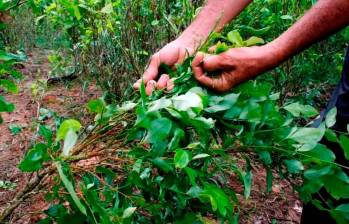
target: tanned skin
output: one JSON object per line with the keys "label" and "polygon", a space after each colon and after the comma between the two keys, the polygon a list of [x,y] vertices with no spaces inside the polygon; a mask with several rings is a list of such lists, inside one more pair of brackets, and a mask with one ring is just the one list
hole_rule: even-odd
{"label": "tanned skin", "polygon": [[[172,66],[179,64],[187,57],[193,55],[200,46],[208,37],[212,31],[219,31],[224,25],[228,23],[240,13],[246,6],[252,2],[252,0],[208,0],[206,4],[200,12],[193,23],[175,40],[164,47],[152,56],[148,67],[144,73],[143,77],[134,84],[134,88],[138,89],[143,79],[146,85],[146,91],[149,96],[153,88],[161,89],[166,88],[169,90],[174,87],[167,74],[158,74],[160,65],[165,64]],[[157,80],[158,76],[161,76],[157,82],[154,80]]]}
{"label": "tanned skin", "polygon": [[[319,0],[300,20],[278,38],[271,42],[263,46],[231,49],[219,55],[209,55],[201,53],[197,54],[192,62],[192,66],[195,77],[200,83],[210,88],[220,92],[227,91],[238,84],[254,77],[279,65],[286,60],[315,43],[349,25],[349,0]],[[172,66],[184,60],[187,55],[186,51],[192,54],[198,47],[198,42],[205,40],[217,24],[217,31],[234,18],[252,1],[234,0],[214,0],[206,2],[207,4],[193,23],[178,39],[166,46],[153,56],[149,66],[143,76],[143,81],[148,84],[146,90],[149,95],[154,88],[172,88],[172,84],[169,79],[168,75],[162,76],[158,82],[154,81],[158,76],[158,67],[162,63]],[[213,78],[206,74],[217,70],[222,71],[221,75]],[[135,84],[135,88],[139,88],[140,80]],[[219,19],[212,22],[214,17]]]}

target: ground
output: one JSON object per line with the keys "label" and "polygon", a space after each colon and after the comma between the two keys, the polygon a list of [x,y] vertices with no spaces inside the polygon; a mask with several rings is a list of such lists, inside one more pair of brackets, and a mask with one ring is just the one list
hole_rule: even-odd
{"label": "ground", "polygon": [[[39,51],[33,51],[29,56],[28,61],[21,70],[25,77],[20,84],[20,92],[16,95],[5,95],[6,99],[16,105],[15,112],[8,114],[3,112],[4,123],[0,125],[0,181],[7,181],[9,187],[0,187],[0,212],[6,204],[27,182],[30,176],[26,174],[21,173],[17,167],[25,152],[33,142],[36,131],[36,125],[38,120],[40,107],[57,112],[60,116],[76,118],[84,123],[91,119],[86,112],[85,106],[89,99],[95,98],[102,93],[93,84],[83,89],[79,79],[68,84],[55,84],[46,88],[45,84],[40,84],[44,86],[37,86],[36,89],[45,88],[42,94],[33,95],[33,84],[43,82],[47,80],[50,67],[47,57],[49,52]],[[10,223],[36,223],[37,215],[46,205],[41,197],[35,196],[37,199],[25,203],[18,209],[11,218]],[[16,135],[12,134],[9,127],[12,123],[21,127],[21,132]],[[44,123],[49,123],[53,121],[48,120]]]}
{"label": "ground", "polygon": [[[6,206],[8,201],[12,199],[16,193],[23,188],[30,176],[22,173],[18,170],[17,165],[34,140],[32,136],[35,136],[40,108],[50,109],[65,117],[76,118],[86,124],[91,118],[86,111],[85,106],[88,100],[98,96],[102,93],[92,84],[86,88],[82,88],[81,82],[77,80],[68,84],[55,84],[46,88],[45,80],[47,80],[50,67],[46,57],[49,52],[35,50],[29,55],[29,59],[21,70],[25,74],[25,78],[20,85],[21,92],[17,95],[5,95],[7,99],[16,105],[16,111],[10,114],[3,114],[4,122],[0,127],[0,211]],[[289,182],[285,180],[276,179],[271,194],[266,194],[265,173],[261,166],[254,164],[253,169],[254,181],[250,199],[243,201],[242,206],[241,223],[265,224],[274,222],[279,223],[299,223],[302,206],[296,194],[292,189]],[[40,193],[21,205],[10,219],[8,223],[35,223],[41,217],[40,212],[47,207]],[[236,177],[232,177],[229,183],[242,200],[241,194],[242,190]],[[21,132],[16,135],[10,132],[9,125],[15,124],[21,127]],[[7,181],[7,186],[2,186],[1,181]],[[33,83],[36,86],[33,91]],[[43,91],[39,90],[43,87]]]}

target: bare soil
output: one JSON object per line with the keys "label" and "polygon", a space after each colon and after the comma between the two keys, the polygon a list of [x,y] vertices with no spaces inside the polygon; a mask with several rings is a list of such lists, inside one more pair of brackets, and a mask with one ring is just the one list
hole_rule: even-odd
{"label": "bare soil", "polygon": [[[43,93],[33,96],[32,89],[32,83],[45,82],[48,78],[50,66],[46,56],[50,53],[40,50],[34,50],[29,56],[28,60],[20,70],[24,75],[24,79],[20,84],[20,92],[16,95],[5,94],[6,99],[15,104],[16,108],[13,113],[2,113],[4,123],[0,125],[0,181],[8,181],[16,186],[14,188],[6,189],[0,187],[0,212],[21,188],[22,189],[30,178],[29,174],[23,173],[16,167],[23,157],[26,151],[34,143],[40,107],[54,111],[61,116],[79,119],[82,123],[86,123],[92,119],[86,111],[85,106],[89,99],[95,98],[101,95],[101,91],[98,90],[95,85],[90,85],[83,90],[82,83],[78,80],[65,84],[57,84],[47,87]],[[38,221],[40,212],[47,207],[43,199],[42,195],[36,195],[21,205],[10,219],[8,223],[34,223]],[[12,134],[9,128],[9,124],[15,124],[21,127],[21,132],[16,135]],[[43,121],[47,124],[52,124],[53,120],[50,119]]]}

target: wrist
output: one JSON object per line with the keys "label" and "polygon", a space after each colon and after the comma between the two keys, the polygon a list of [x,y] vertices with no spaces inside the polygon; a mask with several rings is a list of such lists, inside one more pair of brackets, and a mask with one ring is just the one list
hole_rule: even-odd
{"label": "wrist", "polygon": [[287,57],[284,50],[283,49],[278,43],[274,41],[262,46],[260,46],[261,50],[261,52],[264,52],[262,58],[263,56],[262,60],[264,61],[265,70],[269,70],[274,68],[281,64],[286,60],[287,60]]}
{"label": "wrist", "polygon": [[177,38],[176,41],[179,44],[184,47],[192,49],[195,51],[200,48],[205,41],[206,41],[207,37],[205,36],[200,35],[194,32],[188,31],[183,33],[182,34],[182,35]]}

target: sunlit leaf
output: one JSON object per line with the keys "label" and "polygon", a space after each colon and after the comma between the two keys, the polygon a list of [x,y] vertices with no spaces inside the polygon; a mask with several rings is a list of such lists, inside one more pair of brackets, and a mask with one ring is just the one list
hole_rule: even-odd
{"label": "sunlit leaf", "polygon": [[322,138],[324,135],[324,131],[318,128],[299,128],[298,130],[293,133],[289,136],[286,138],[294,140],[300,143],[304,143],[304,144],[312,142],[319,142]]}
{"label": "sunlit leaf", "polygon": [[125,219],[131,217],[134,213],[136,211],[137,207],[128,207],[128,208],[124,210],[122,218]]}
{"label": "sunlit leaf", "polygon": [[193,157],[192,159],[194,160],[206,158],[211,156],[209,154],[201,153],[203,154],[198,154]]}
{"label": "sunlit leaf", "polygon": [[251,37],[245,41],[244,40],[244,45],[248,47],[251,46],[253,46],[263,44],[266,42],[261,38],[253,36],[254,37]]}
{"label": "sunlit leaf", "polygon": [[64,156],[69,156],[69,155],[71,151],[75,145],[78,139],[78,135],[76,133],[73,129],[69,129],[64,138],[64,142],[62,154]]}
{"label": "sunlit leaf", "polygon": [[230,31],[227,35],[227,38],[231,43],[237,45],[235,46],[239,47],[243,46],[243,42],[244,43],[242,38],[239,32],[237,31],[239,30],[232,30],[234,31]]}
{"label": "sunlit leaf", "polygon": [[111,14],[113,11],[113,4],[112,3],[108,3],[110,4],[106,4],[101,10],[101,13],[107,14]]}
{"label": "sunlit leaf", "polygon": [[327,113],[325,121],[326,122],[326,126],[329,128],[333,127],[335,124],[336,123],[337,109],[335,106],[334,108],[333,108]]}
{"label": "sunlit leaf", "polygon": [[190,156],[188,152],[184,150],[180,149],[177,149],[174,158],[174,163],[176,167],[182,169],[184,168],[189,164],[190,160]]}
{"label": "sunlit leaf", "polygon": [[228,197],[223,190],[214,185],[205,185],[203,190],[199,193],[199,199],[204,202],[208,201],[211,205],[213,211],[217,211],[218,210],[220,214],[224,217],[225,216],[232,211],[232,204],[230,201]]}
{"label": "sunlit leaf", "polygon": [[106,111],[106,106],[104,101],[100,99],[95,99],[97,100],[92,100],[88,102],[87,107],[90,112],[100,114]]}
{"label": "sunlit leaf", "polygon": [[81,129],[81,125],[79,121],[72,119],[68,119],[70,120],[66,120],[62,123],[57,132],[57,138],[56,136],[57,141],[62,140],[63,140],[70,129],[75,132],[77,132]]}
{"label": "sunlit leaf", "polygon": [[69,193],[73,200],[76,205],[82,214],[87,215],[85,206],[82,204],[76,193],[72,183],[69,180],[65,174],[64,174],[61,163],[60,162],[56,162],[55,164],[58,171],[60,177],[65,187]]}
{"label": "sunlit leaf", "polygon": [[304,166],[303,165],[300,161],[292,159],[293,160],[285,160],[284,163],[285,163],[287,167],[289,172],[293,174],[297,174],[304,170]]}

